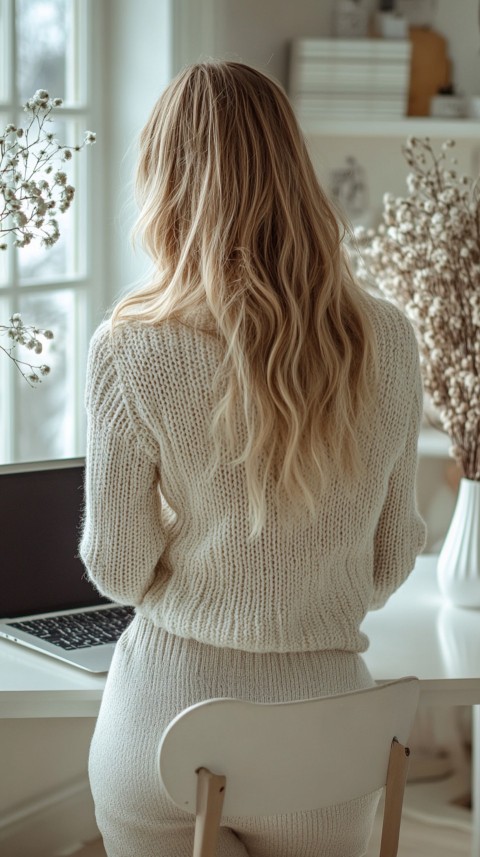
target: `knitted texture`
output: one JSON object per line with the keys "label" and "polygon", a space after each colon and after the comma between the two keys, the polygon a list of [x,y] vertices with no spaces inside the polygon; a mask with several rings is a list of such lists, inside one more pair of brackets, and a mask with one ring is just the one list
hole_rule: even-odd
{"label": "knitted texture", "polygon": [[[191,857],[193,851],[194,815],[176,807],[167,796],[159,777],[158,752],[160,737],[169,723],[181,710],[204,699],[219,697],[240,698],[260,702],[294,701],[369,687],[373,682],[361,656],[344,652],[254,653],[211,646],[171,635],[138,615],[120,640],[115,651],[90,752],[89,772],[97,819],[108,857]],[[223,817],[217,851],[219,857],[358,857],[365,853],[380,793],[376,792],[323,810],[262,817]]]}
{"label": "knitted texture", "polygon": [[382,605],[408,575],[424,543],[425,528],[415,506],[416,451],[422,406],[417,344],[410,324],[393,305],[371,298],[371,315],[378,342],[380,375],[377,399],[369,427],[358,433],[365,474],[352,485],[340,473],[328,491],[319,486],[315,498],[316,515],[280,515],[273,484],[267,485],[266,522],[260,537],[249,539],[248,499],[243,468],[222,465],[209,477],[212,453],[211,417],[214,406],[214,377],[223,354],[218,340],[172,320],[155,327],[136,322],[117,327],[112,335],[108,324],[101,325],[92,339],[89,356],[86,401],[88,416],[86,508],[81,554],[92,580],[103,594],[120,603],[135,605],[139,613],[173,634],[210,644],[256,652],[275,652],[324,650],[365,651],[369,641],[358,629],[368,609]]}

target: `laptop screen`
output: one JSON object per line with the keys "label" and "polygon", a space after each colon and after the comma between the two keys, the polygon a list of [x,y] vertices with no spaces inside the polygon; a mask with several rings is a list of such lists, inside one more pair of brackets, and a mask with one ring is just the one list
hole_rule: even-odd
{"label": "laptop screen", "polygon": [[83,506],[83,482],[84,462],[82,458],[47,462],[0,466],[0,518],[2,534],[0,552],[0,617],[7,618],[96,605],[109,602],[98,594],[88,579],[78,553]]}

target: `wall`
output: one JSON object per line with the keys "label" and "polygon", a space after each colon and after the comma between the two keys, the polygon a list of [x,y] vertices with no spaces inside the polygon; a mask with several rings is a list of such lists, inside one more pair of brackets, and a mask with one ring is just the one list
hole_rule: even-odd
{"label": "wall", "polygon": [[2,772],[9,772],[0,779],[0,857],[56,857],[73,853],[77,846],[98,836],[95,820],[93,804],[88,784],[87,767],[88,751],[94,727],[93,718],[47,719],[26,719],[0,720],[0,753]]}
{"label": "wall", "polygon": [[217,0],[218,30],[215,53],[218,58],[239,61],[254,65],[273,75],[286,85],[288,64],[288,43],[292,38],[305,36],[318,37],[330,33],[331,11],[330,3],[317,0],[303,0],[295,3],[270,0]]}
{"label": "wall", "polygon": [[460,93],[480,94],[480,42],[479,5],[477,0],[457,0],[453,2],[449,0],[437,0],[437,9],[435,19],[436,29],[448,39],[450,55],[453,62],[453,79],[456,87]]}
{"label": "wall", "polygon": [[[215,52],[218,57],[246,62],[267,70],[286,85],[288,77],[288,43],[292,38],[329,36],[332,32],[332,19],[334,0],[302,0],[296,3],[280,3],[276,0],[217,0],[216,14],[218,25]],[[436,0],[434,27],[448,38],[451,56],[454,60],[454,78],[459,90],[475,93],[480,93],[480,38],[477,0]],[[371,10],[377,7],[376,0],[370,0]]]}
{"label": "wall", "polygon": [[[319,177],[326,186],[330,187],[332,173],[346,164],[347,157],[353,156],[364,171],[367,191],[367,212],[359,220],[367,226],[376,225],[381,218],[383,195],[388,191],[397,196],[406,196],[406,178],[408,170],[401,148],[405,142],[406,132],[403,136],[380,138],[340,136],[322,137],[308,134],[307,140],[309,151]],[[454,152],[450,152],[458,161],[457,169],[462,173],[473,175],[479,168],[479,145],[470,141],[461,140],[456,143]],[[432,141],[437,153],[443,139]]]}
{"label": "wall", "polygon": [[147,262],[140,250],[134,255],[129,240],[129,233],[136,214],[132,183],[138,134],[145,122],[154,103],[170,76],[171,64],[171,13],[169,0],[141,0],[141,3],[128,0],[106,0],[106,11],[108,23],[108,38],[105,48],[106,71],[105,86],[107,149],[106,197],[108,201],[106,229],[106,263],[108,300],[112,301],[131,284],[141,277],[147,267]]}

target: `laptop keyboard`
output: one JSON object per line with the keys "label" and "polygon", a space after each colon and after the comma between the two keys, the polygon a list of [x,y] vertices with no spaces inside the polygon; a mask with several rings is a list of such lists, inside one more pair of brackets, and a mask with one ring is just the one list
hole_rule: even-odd
{"label": "laptop keyboard", "polygon": [[107,644],[116,642],[129,624],[134,614],[134,607],[117,606],[103,610],[37,619],[16,623],[10,623],[10,627],[32,634],[51,644],[59,646],[65,650],[72,650]]}

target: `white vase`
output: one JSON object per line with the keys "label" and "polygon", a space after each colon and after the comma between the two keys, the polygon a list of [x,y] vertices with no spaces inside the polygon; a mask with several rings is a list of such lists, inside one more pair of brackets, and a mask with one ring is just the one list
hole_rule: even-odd
{"label": "white vase", "polygon": [[456,505],[448,532],[438,558],[437,573],[440,590],[447,599],[455,605],[461,607],[480,608],[480,482],[462,478],[460,484]]}

